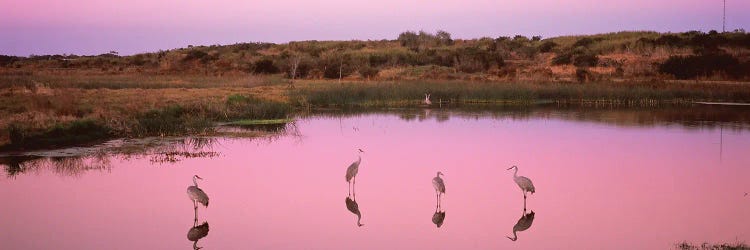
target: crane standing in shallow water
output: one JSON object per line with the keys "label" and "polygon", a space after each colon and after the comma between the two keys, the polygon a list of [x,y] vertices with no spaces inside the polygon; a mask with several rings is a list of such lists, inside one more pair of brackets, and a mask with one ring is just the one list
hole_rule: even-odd
{"label": "crane standing in shallow water", "polygon": [[207,207],[209,203],[209,198],[207,194],[201,189],[198,186],[196,178],[197,179],[203,179],[197,175],[193,175],[193,181],[194,185],[187,188],[187,193],[189,197],[193,202],[195,207],[197,208],[197,206],[196,202],[200,203],[204,206]]}
{"label": "crane standing in shallow water", "polygon": [[[362,156],[358,155],[358,160],[354,162],[348,166],[345,177],[347,182],[350,184],[349,192],[351,195],[353,187],[356,182],[356,176],[358,172],[359,166],[361,162],[361,157]],[[361,153],[365,152],[361,149],[357,150]]]}
{"label": "crane standing in shallow water", "polygon": [[437,176],[432,179],[432,183],[434,188],[436,192],[436,210],[432,217],[432,221],[438,228],[442,226],[445,218],[445,212],[443,209],[441,212],[441,194],[445,194],[445,185],[444,180],[439,176],[443,175],[442,172],[438,171]]}
{"label": "crane standing in shallow water", "polygon": [[434,188],[435,188],[437,199],[438,197],[438,204],[439,202],[440,195],[445,193],[445,185],[443,179],[439,176],[443,175],[443,173],[439,171],[437,172],[437,176],[432,179],[432,183]]}
{"label": "crane standing in shallow water", "polygon": [[529,178],[523,176],[519,176],[517,175],[518,169],[519,168],[515,165],[507,169],[509,170],[515,168],[514,174],[513,178],[516,183],[523,192],[524,196],[524,202],[526,199],[526,193],[529,192],[532,194],[536,193],[535,192],[535,188],[532,182]]}

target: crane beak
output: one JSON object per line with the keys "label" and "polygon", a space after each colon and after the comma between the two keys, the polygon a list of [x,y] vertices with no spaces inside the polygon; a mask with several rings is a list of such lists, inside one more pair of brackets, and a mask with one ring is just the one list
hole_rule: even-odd
{"label": "crane beak", "polygon": [[365,152],[361,149],[358,149],[358,151],[363,153]]}
{"label": "crane beak", "polygon": [[511,167],[506,170],[510,170],[514,167]]}
{"label": "crane beak", "polygon": [[202,180],[204,179],[202,178],[201,177],[196,175],[196,178]]}

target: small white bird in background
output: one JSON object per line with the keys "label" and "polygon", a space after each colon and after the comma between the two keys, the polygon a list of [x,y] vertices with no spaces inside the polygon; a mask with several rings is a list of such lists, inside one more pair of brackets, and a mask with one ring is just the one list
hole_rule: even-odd
{"label": "small white bird in background", "polygon": [[187,188],[187,193],[189,197],[194,203],[194,207],[198,207],[197,206],[196,202],[200,203],[204,206],[207,207],[209,203],[209,198],[207,194],[201,189],[198,186],[196,178],[197,179],[203,179],[197,175],[193,175],[193,181],[194,185]]}
{"label": "small white bird in background", "polygon": [[431,94],[429,94],[425,93],[425,97],[424,104],[429,105],[433,104],[432,103],[430,99]]}
{"label": "small white bird in background", "polygon": [[519,187],[523,191],[524,197],[524,201],[526,198],[526,193],[529,192],[532,194],[536,193],[535,192],[535,188],[532,182],[529,178],[522,176],[518,176],[517,174],[518,170],[518,166],[513,166],[507,169],[509,170],[515,168],[514,176],[513,178]]}

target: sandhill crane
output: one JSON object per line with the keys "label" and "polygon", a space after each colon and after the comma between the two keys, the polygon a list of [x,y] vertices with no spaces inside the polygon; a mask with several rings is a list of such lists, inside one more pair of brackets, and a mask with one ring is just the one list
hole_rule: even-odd
{"label": "sandhill crane", "polygon": [[358,203],[354,200],[347,196],[345,201],[347,209],[348,210],[357,216],[357,226],[361,227],[365,225],[360,223],[362,217],[360,211],[358,207]]}
{"label": "sandhill crane", "polygon": [[[432,223],[436,225],[439,229],[441,227],[445,219],[446,214],[444,210],[442,210],[440,202],[441,197],[438,195],[436,198],[436,208],[434,213],[432,217]],[[443,184],[442,179],[437,180],[433,179],[433,185],[436,189],[436,192],[441,192],[437,190],[442,189],[443,193],[445,191],[444,182]],[[435,177],[438,178],[440,177]],[[437,187],[439,186],[440,188]]]}
{"label": "sandhill crane", "polygon": [[432,103],[430,99],[431,95],[432,94],[429,94],[425,93],[425,95],[424,104],[429,105],[433,104]]}
{"label": "sandhill crane", "polygon": [[193,175],[193,180],[194,186],[189,186],[187,189],[187,193],[189,197],[193,202],[195,207],[197,207],[197,206],[196,202],[200,203],[206,207],[208,206],[209,202],[209,198],[207,194],[201,189],[198,186],[196,179],[201,179],[202,181],[202,178],[197,175]]}
{"label": "sandhill crane", "polygon": [[533,194],[535,193],[535,188],[532,182],[529,178],[522,176],[518,176],[517,174],[518,170],[518,166],[513,166],[507,169],[509,170],[515,168],[514,175],[513,179],[521,189],[523,191],[524,197],[524,201],[526,198],[526,193],[529,192]]}
{"label": "sandhill crane", "polygon": [[[354,185],[355,183],[356,185],[356,176],[358,172],[359,166],[361,162],[361,157],[362,156],[358,155],[358,160],[349,165],[346,172],[346,180],[350,185],[350,193],[351,195],[351,190]],[[358,149],[359,153],[363,153],[364,152],[362,149]]]}
{"label": "sandhill crane", "polygon": [[533,222],[535,214],[533,210],[530,213],[526,214],[524,209],[524,212],[521,217],[518,221],[513,227],[513,236],[512,238],[507,236],[506,237],[513,241],[517,241],[517,232],[520,231],[524,231],[530,228]]}
{"label": "sandhill crane", "polygon": [[440,201],[440,196],[445,193],[446,189],[445,190],[445,185],[443,180],[440,176],[444,174],[438,170],[437,175],[437,176],[432,179],[432,183],[434,188],[436,192],[437,202],[439,207]]}

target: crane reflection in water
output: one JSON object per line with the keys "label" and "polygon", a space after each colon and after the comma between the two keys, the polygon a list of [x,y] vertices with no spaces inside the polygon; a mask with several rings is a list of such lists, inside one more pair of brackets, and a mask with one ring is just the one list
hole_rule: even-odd
{"label": "crane reflection in water", "polygon": [[196,250],[203,248],[198,246],[197,245],[198,241],[203,238],[207,236],[209,231],[209,225],[207,221],[202,222],[204,223],[198,224],[197,211],[198,207],[194,205],[194,215],[193,226],[189,230],[187,234],[187,239],[193,242],[193,249]]}
{"label": "crane reflection in water", "polygon": [[507,169],[515,169],[513,179],[522,191],[524,196],[523,206],[523,210],[522,215],[513,227],[512,231],[513,233],[513,237],[508,236],[506,237],[512,241],[516,241],[518,239],[517,232],[528,230],[531,226],[534,220],[535,216],[535,212],[533,210],[527,214],[526,204],[527,192],[534,194],[535,192],[535,188],[532,182],[529,178],[522,176],[517,175],[518,170],[518,166],[513,166]]}
{"label": "crane reflection in water", "polygon": [[442,172],[438,171],[437,176],[432,179],[432,183],[434,188],[436,192],[436,208],[434,213],[432,217],[432,223],[436,225],[439,229],[443,225],[445,218],[446,213],[442,208],[441,204],[442,194],[444,194],[446,190],[444,180],[441,178]]}
{"label": "crane reflection in water", "polygon": [[535,217],[535,213],[532,209],[532,211],[528,213],[525,212],[526,210],[524,206],[524,210],[521,217],[512,228],[513,237],[507,236],[505,236],[511,240],[511,241],[515,241],[518,239],[517,232],[528,230],[531,227]]}
{"label": "crane reflection in water", "polygon": [[189,230],[187,234],[188,240],[193,242],[193,249],[196,250],[203,248],[198,246],[197,245],[198,241],[203,238],[207,236],[209,231],[209,226],[208,222],[204,222],[199,225],[198,222],[198,203],[202,204],[204,207],[208,207],[209,201],[209,197],[203,190],[198,187],[197,179],[203,179],[197,175],[194,175],[192,179],[194,184],[195,185],[187,187],[187,192],[188,196],[193,202],[194,211],[194,215],[193,226]]}
{"label": "crane reflection in water", "polygon": [[[362,215],[360,211],[359,206],[356,200],[356,188],[355,190],[356,183],[356,179],[361,161],[361,155],[358,155],[358,159],[354,162],[348,166],[345,177],[346,180],[349,185],[349,192],[345,200],[347,210],[356,215],[357,219],[356,225],[359,227],[364,226],[361,222]],[[364,152],[362,149],[357,149],[360,154]]]}

